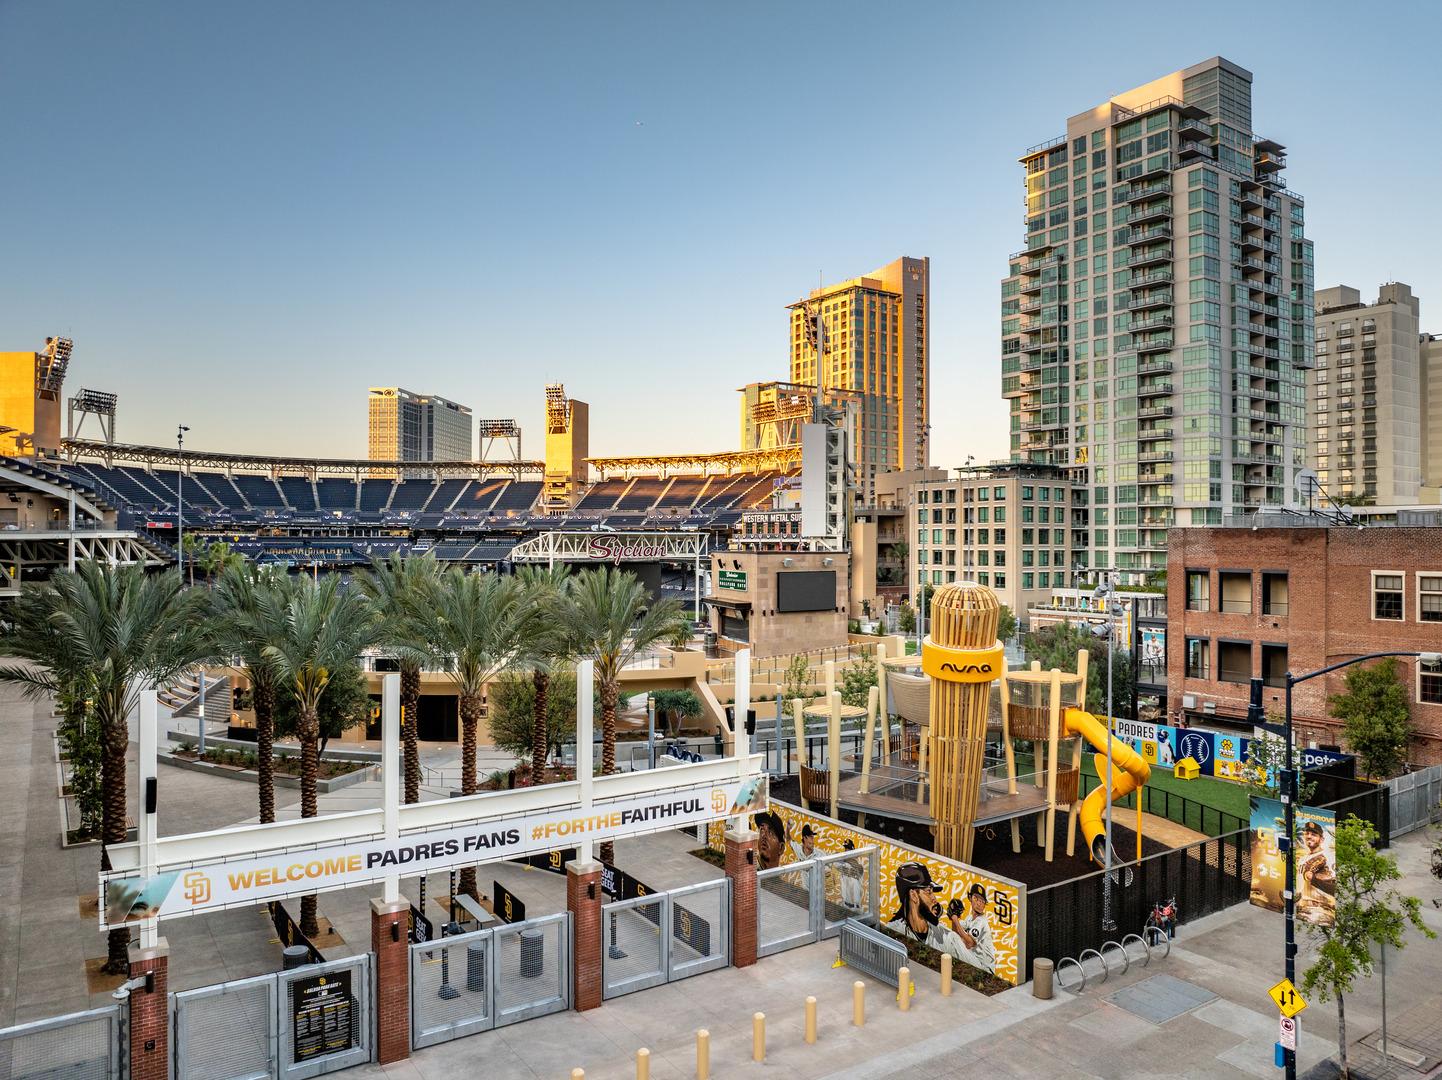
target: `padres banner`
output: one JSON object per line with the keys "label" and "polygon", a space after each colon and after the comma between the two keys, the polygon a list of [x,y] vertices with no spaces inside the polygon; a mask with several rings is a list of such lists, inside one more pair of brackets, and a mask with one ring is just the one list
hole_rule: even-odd
{"label": "padres banner", "polygon": [[763,811],[768,803],[768,780],[764,774],[744,780],[684,786],[597,803],[585,817],[574,807],[485,822],[482,826],[446,826],[408,834],[393,843],[381,837],[327,844],[280,854],[196,862],[147,877],[133,870],[101,873],[101,930],[151,918],[174,917],[380,881],[391,875],[417,875],[554,850],[559,844],[584,838],[603,841]]}

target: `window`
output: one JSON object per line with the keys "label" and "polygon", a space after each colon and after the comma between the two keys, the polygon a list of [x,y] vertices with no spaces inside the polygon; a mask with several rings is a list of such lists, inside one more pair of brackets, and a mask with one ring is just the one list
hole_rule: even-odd
{"label": "window", "polygon": [[1418,701],[1422,703],[1442,704],[1442,670],[1431,670],[1419,663],[1417,668],[1418,678],[1417,687]]}
{"label": "window", "polygon": [[1400,572],[1372,571],[1373,608],[1371,617],[1375,620],[1390,620],[1401,621],[1404,617],[1404,603],[1403,598],[1404,574]]}
{"label": "window", "polygon": [[1273,687],[1285,687],[1288,667],[1288,647],[1284,644],[1274,644],[1262,643],[1262,677],[1265,685]]}
{"label": "window", "polygon": [[1203,638],[1187,638],[1186,643],[1186,677],[1191,679],[1210,680],[1210,640]]}
{"label": "window", "polygon": [[[1264,615],[1283,616],[1288,615],[1288,575],[1284,572],[1264,572],[1262,576],[1262,606]],[[1442,608],[1439,608],[1439,615],[1442,615]]]}
{"label": "window", "polygon": [[1249,684],[1252,676],[1251,642],[1221,641],[1218,647],[1218,679],[1224,682]]}
{"label": "window", "polygon": [[1221,611],[1229,613],[1239,613],[1250,614],[1252,610],[1252,596],[1251,573],[1246,571],[1220,571],[1218,575],[1221,598]]}
{"label": "window", "polygon": [[1418,620],[1426,622],[1442,622],[1442,576],[1418,574]]}
{"label": "window", "polygon": [[1190,570],[1186,572],[1187,592],[1186,610],[1205,612],[1210,610],[1210,580],[1208,571],[1194,571]]}

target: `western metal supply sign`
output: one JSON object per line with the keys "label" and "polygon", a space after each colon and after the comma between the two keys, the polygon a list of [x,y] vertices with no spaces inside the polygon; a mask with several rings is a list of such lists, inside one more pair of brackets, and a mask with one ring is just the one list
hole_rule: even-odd
{"label": "western metal supply sign", "polygon": [[198,859],[181,868],[167,868],[149,877],[135,870],[101,873],[101,929],[154,918],[177,917],[319,891],[362,885],[399,875],[414,876],[544,852],[583,839],[603,841],[762,811],[769,804],[766,775],[678,786],[597,803],[585,816],[576,806],[459,825],[444,825],[408,833],[395,841],[379,836],[319,844],[305,850],[213,860]]}

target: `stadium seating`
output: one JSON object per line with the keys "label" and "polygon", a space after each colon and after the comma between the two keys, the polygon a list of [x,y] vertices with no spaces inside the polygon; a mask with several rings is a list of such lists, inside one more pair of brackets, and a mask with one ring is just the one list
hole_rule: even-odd
{"label": "stadium seating", "polygon": [[293,510],[313,512],[317,509],[315,492],[310,480],[304,477],[286,476],[279,479],[279,485],[286,502]]}

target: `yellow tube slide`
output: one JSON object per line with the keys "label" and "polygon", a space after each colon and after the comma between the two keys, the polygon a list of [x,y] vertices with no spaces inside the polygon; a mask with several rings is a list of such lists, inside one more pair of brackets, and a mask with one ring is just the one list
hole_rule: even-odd
{"label": "yellow tube slide", "polygon": [[1111,797],[1114,802],[1143,786],[1149,778],[1150,768],[1144,759],[1127,743],[1112,737],[1105,724],[1087,712],[1069,707],[1064,714],[1065,734],[1082,737],[1097,751],[1095,758],[1097,775],[1104,780],[1083,802],[1079,816],[1082,832],[1093,860],[1104,865],[1106,844],[1104,831],[1106,758],[1107,739],[1112,738],[1112,757],[1114,784]]}

